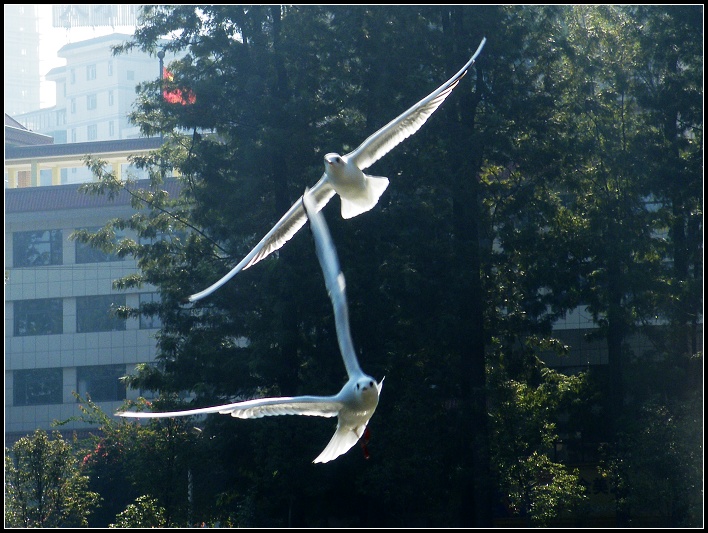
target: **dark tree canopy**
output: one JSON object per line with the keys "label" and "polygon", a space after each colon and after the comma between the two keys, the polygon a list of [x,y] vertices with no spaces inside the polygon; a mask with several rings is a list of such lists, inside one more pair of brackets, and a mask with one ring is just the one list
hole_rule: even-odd
{"label": "dark tree canopy", "polygon": [[[320,174],[325,152],[345,153],[453,74],[486,36],[489,42],[472,70],[424,127],[369,170],[392,181],[376,208],[352,220],[341,220],[337,199],[324,209],[346,275],[352,332],[363,369],[387,383],[371,427],[370,460],[353,450],[324,469],[308,464],[331,435],[332,423],[299,416],[244,422],[217,416],[206,419],[198,446],[209,460],[192,470],[195,486],[221,503],[204,511],[204,518],[248,526],[488,526],[499,516],[522,518],[527,524],[548,525],[563,515],[583,526],[584,493],[576,470],[553,457],[555,442],[579,434],[606,443],[603,467],[616,492],[619,523],[636,513],[657,512],[636,507],[660,472],[641,468],[656,452],[644,431],[687,452],[662,458],[676,474],[659,500],[672,503],[666,524],[695,525],[698,507],[697,484],[694,469],[701,445],[694,429],[703,379],[694,377],[703,360],[695,341],[702,323],[702,52],[702,6],[145,6],[142,22],[129,46],[156,53],[163,47],[184,54],[169,66],[175,80],[146,83],[131,117],[145,135],[164,135],[166,145],[151,157],[136,161],[152,171],[151,187],[134,190],[137,215],[112,225],[133,230],[141,239],[124,239],[113,252],[137,257],[141,272],[116,284],[127,289],[147,282],[159,288],[162,302],[124,314],[157,313],[161,319],[157,362],[127,380],[132,386],[161,392],[158,409],[182,407],[181,392],[194,392],[190,406],[215,405],[235,397],[334,393],[344,378],[332,316],[310,236],[303,230],[274,256],[242,272],[208,298],[187,309],[179,302],[216,280],[237,263]],[[579,305],[588,307],[608,354],[608,365],[563,373],[545,366],[543,355],[568,351],[551,329],[554,322]],[[194,92],[193,105],[172,104],[161,99],[160,82]],[[100,193],[124,186],[93,161],[99,180],[88,188]],[[627,342],[638,332],[651,338],[652,351],[634,354]],[[182,191],[177,199],[164,194],[164,180],[174,174]],[[636,445],[644,455],[628,462],[627,450]],[[661,380],[661,395],[646,384]],[[674,420],[662,433],[659,420]]]}

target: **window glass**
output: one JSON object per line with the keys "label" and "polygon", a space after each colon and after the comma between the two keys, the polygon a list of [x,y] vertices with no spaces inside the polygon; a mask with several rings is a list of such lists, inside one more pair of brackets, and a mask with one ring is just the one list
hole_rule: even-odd
{"label": "window glass", "polygon": [[59,298],[46,299],[20,300],[14,302],[14,336],[26,336],[59,334],[63,333],[63,300]]}
{"label": "window glass", "polygon": [[113,308],[120,306],[125,306],[125,295],[104,295],[102,296],[94,296],[78,297],[76,300],[76,309],[77,331],[79,333],[126,330],[126,321],[114,315]]}
{"label": "window glass", "polygon": [[[140,318],[140,329],[159,329],[161,326],[161,321],[158,315],[147,316],[141,313]],[[139,298],[141,309],[144,304],[160,303],[160,297],[158,293],[141,293]]]}
{"label": "window glass", "polygon": [[13,262],[15,267],[30,267],[37,266],[58,265],[62,265],[62,250],[63,252],[62,230],[45,230],[13,233]]}
{"label": "window glass", "polygon": [[[76,240],[75,243],[75,263],[79,264],[117,261],[121,261],[124,259],[114,254],[103,252],[103,251],[88,244],[83,243]],[[91,227],[87,228],[81,228],[93,233],[97,232],[101,228],[97,227]]]}
{"label": "window glass", "polygon": [[126,399],[126,387],[119,379],[126,374],[125,365],[103,365],[99,366],[86,366],[77,368],[77,390],[78,394],[84,397],[88,394],[92,401],[98,402],[109,401],[121,401]]}
{"label": "window glass", "polygon": [[61,368],[48,368],[44,369],[14,370],[13,374],[13,401],[15,406],[27,406],[49,404],[62,404],[63,373]]}

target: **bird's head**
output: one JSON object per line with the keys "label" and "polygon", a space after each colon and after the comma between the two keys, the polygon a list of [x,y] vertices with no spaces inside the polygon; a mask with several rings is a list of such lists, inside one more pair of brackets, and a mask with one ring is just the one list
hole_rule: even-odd
{"label": "bird's head", "polygon": [[380,385],[372,376],[363,376],[355,381],[353,385],[355,394],[361,398],[364,403],[371,404],[374,406],[378,403],[378,398],[382,387],[383,379]]}
{"label": "bird's head", "polygon": [[336,153],[329,153],[324,156],[325,168],[327,170],[334,168],[344,167],[345,163],[343,157]]}

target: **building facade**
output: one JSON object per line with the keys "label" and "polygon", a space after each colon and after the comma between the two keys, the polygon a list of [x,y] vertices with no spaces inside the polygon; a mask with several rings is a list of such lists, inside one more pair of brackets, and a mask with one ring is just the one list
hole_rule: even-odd
{"label": "building facade", "polygon": [[5,112],[13,116],[40,108],[40,59],[39,55],[40,39],[36,6],[29,4],[4,4],[4,102]]}
{"label": "building facade", "polygon": [[[56,179],[41,187],[40,168],[48,169],[51,175],[58,176],[61,165],[74,165],[86,152],[113,163],[114,168],[121,169],[128,165],[128,156],[152,150],[160,146],[162,138],[54,145],[6,146],[5,231],[5,433],[6,445],[39,428],[50,431],[55,420],[63,421],[80,414],[74,394],[88,395],[107,413],[113,412],[127,398],[134,398],[145,391],[127,391],[118,378],[132,372],[136,364],[154,361],[156,345],[154,336],[160,321],[145,318],[124,320],[116,318],[111,310],[116,306],[138,307],[142,301],[155,301],[157,293],[149,287],[131,291],[115,291],[112,281],[138,271],[135,261],[105,254],[71,239],[71,234],[78,229],[97,229],[113,218],[127,218],[134,213],[127,191],[112,200],[104,196],[89,196],[79,191],[80,184],[60,184]],[[88,428],[86,424],[72,422],[62,428],[79,431]],[[177,181],[169,180],[166,185],[168,192],[177,194]],[[23,167],[35,180],[24,183],[20,177]]]}
{"label": "building facade", "polygon": [[[129,217],[133,212],[127,192],[112,201],[102,196],[88,196],[78,191],[78,184],[59,186],[6,189],[5,248],[5,430],[6,444],[39,428],[50,430],[53,420],[65,420],[80,413],[73,393],[88,394],[107,413],[113,412],[127,397],[136,398],[141,391],[127,391],[118,378],[133,371],[136,364],[152,362],[155,356],[155,335],[160,321],[143,318],[124,320],[114,317],[110,309],[116,306],[138,307],[142,301],[153,301],[158,295],[148,287],[131,291],[115,291],[112,285],[114,280],[137,271],[135,261],[108,255],[70,239],[75,229],[96,229],[114,217]],[[84,424],[75,422],[63,427],[67,429],[82,429]]]}
{"label": "building facade", "polygon": [[[136,98],[136,87],[143,82],[157,80],[160,76],[160,62],[158,58],[137,50],[115,56],[111,53],[113,47],[124,43],[132,37],[128,34],[115,33],[65,45],[57,54],[66,61],[66,65],[52,69],[46,76],[47,80],[55,83],[56,105],[48,108],[35,108],[31,111],[13,115],[13,119],[32,131],[53,137],[55,144],[136,139],[142,137],[138,127],[130,123],[128,118]],[[64,172],[61,183],[80,183],[91,180],[90,173],[83,164]],[[165,64],[176,57],[168,54],[165,58]]]}
{"label": "building facade", "polygon": [[[135,138],[141,135],[137,126],[130,123],[128,117],[136,98],[136,86],[143,82],[156,80],[160,77],[159,58],[137,50],[114,56],[111,48],[124,43],[132,37],[128,34],[115,33],[108,35],[64,45],[57,54],[66,61],[66,65],[52,69],[46,75],[47,80],[55,83],[56,105],[50,108],[36,109],[12,117],[31,130],[53,136],[56,143],[67,143]],[[165,58],[166,64],[176,57],[168,54]]]}

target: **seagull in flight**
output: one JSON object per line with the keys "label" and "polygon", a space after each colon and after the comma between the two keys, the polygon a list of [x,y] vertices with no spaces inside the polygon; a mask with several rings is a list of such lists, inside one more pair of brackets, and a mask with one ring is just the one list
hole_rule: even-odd
{"label": "seagull in flight", "polygon": [[324,275],[326,287],[333,305],[339,347],[348,376],[348,380],[337,394],[332,396],[308,396],[267,398],[255,399],[219,406],[169,412],[118,412],[118,416],[137,418],[158,418],[197,415],[211,413],[229,414],[234,417],[246,419],[280,415],[298,415],[328,417],[337,417],[338,421],[335,433],[326,447],[313,463],[326,463],[345,453],[361,439],[365,454],[368,459],[367,443],[370,436],[367,425],[377,406],[384,379],[379,383],[361,370],[352,341],[349,324],[344,275],[341,270],[335,248],[324,217],[317,209],[316,197],[307,189],[301,198],[314,237],[317,255]]}
{"label": "seagull in flight", "polygon": [[[320,211],[336,193],[341,197],[341,216],[345,219],[352,218],[373,208],[389,184],[388,178],[367,175],[363,172],[404,140],[417,132],[434,112],[450,94],[477,58],[486,42],[484,37],[475,53],[463,67],[445,83],[369,137],[353,151],[345,155],[330,152],[324,156],[324,174],[311,190],[316,211]],[[255,264],[283,246],[304,224],[307,218],[300,198],[249,253],[241,261],[219,280],[207,288],[188,297],[185,303],[193,303],[211,294],[242,270]]]}

